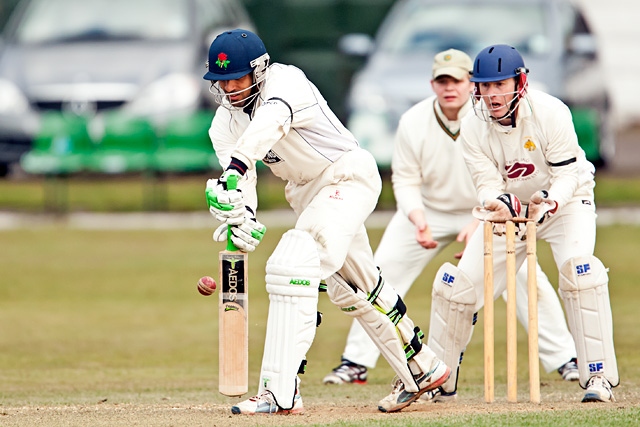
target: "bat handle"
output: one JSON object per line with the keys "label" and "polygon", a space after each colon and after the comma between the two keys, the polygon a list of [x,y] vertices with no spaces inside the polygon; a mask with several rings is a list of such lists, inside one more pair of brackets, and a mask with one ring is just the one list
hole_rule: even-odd
{"label": "bat handle", "polygon": [[[231,226],[227,226],[227,245],[226,249],[229,251],[238,251],[238,249],[233,243],[231,239],[232,234],[231,230]],[[227,179],[227,190],[233,190],[237,189],[237,185],[238,177],[235,175],[230,175]]]}
{"label": "bat handle", "polygon": [[238,249],[234,244],[231,239],[232,234],[231,230],[231,226],[228,226],[227,233],[227,243],[226,250],[229,251],[238,251]]}

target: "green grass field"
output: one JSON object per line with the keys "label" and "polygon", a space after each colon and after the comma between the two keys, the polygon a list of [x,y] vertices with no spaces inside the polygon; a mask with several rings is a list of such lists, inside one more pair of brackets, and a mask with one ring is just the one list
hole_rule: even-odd
{"label": "green grass field", "polygon": [[[336,309],[324,294],[319,297],[324,319],[308,356],[308,371],[303,377],[303,394],[308,415],[297,417],[229,417],[229,405],[238,400],[217,394],[217,296],[206,298],[198,295],[195,284],[201,275],[217,276],[217,254],[223,245],[212,243],[209,230],[123,231],[88,231],[49,227],[0,232],[0,426],[27,425],[240,425],[416,426],[421,425],[557,425],[636,425],[640,419],[640,330],[637,326],[640,273],[634,254],[640,253],[640,227],[616,226],[600,228],[595,252],[610,269],[610,290],[621,385],[615,390],[618,403],[611,405],[578,404],[583,393],[576,384],[563,382],[556,373],[541,373],[543,405],[505,404],[504,332],[496,330],[497,405],[484,405],[482,398],[482,324],[480,320],[466,355],[459,387],[461,396],[459,405],[412,405],[408,411],[393,415],[377,413],[376,402],[388,392],[393,373],[383,359],[371,373],[368,386],[322,386],[322,377],[338,363],[351,320]],[[256,391],[266,322],[267,296],[264,286],[264,264],[284,229],[270,229],[258,251],[250,255],[250,394]],[[460,248],[451,246],[422,274],[406,299],[413,319],[428,331],[431,282],[438,266]],[[519,327],[520,401],[527,400],[526,333]],[[547,246],[540,244],[540,261],[551,278],[557,275]],[[381,236],[381,230],[369,230],[374,247]],[[496,307],[498,315],[505,310],[501,300]]]}
{"label": "green grass field", "polygon": [[[142,210],[155,210],[179,212],[205,210],[204,191],[207,178],[218,178],[220,172],[213,172],[208,175],[176,175],[156,178],[137,176],[75,176],[68,179],[46,179],[39,177],[25,177],[21,179],[0,180],[0,209],[20,212],[67,211],[100,212],[134,212]],[[640,176],[617,176],[603,172],[596,175],[595,199],[598,206],[607,207],[640,205]],[[285,182],[266,171],[262,171],[258,183],[260,209],[289,208],[283,193]],[[395,209],[395,203],[388,173],[383,173],[383,187],[377,209]]]}

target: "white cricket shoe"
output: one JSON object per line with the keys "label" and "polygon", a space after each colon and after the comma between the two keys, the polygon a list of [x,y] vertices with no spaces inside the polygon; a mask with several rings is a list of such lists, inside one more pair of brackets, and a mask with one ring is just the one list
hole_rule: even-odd
{"label": "white cricket shoe", "polygon": [[581,402],[611,402],[616,401],[611,390],[611,386],[608,380],[603,376],[597,375],[590,378],[587,383],[586,392]]}
{"label": "white cricket shoe", "polygon": [[438,387],[438,388],[428,391],[422,394],[419,399],[420,402],[441,403],[454,403],[457,399],[457,392],[455,391],[449,393],[444,391],[442,387]]}
{"label": "white cricket shoe", "polygon": [[417,384],[420,388],[418,392],[409,392],[405,390],[405,385],[400,379],[396,379],[393,385],[393,389],[391,393],[380,401],[378,409],[383,412],[396,412],[408,406],[415,401],[424,393],[434,389],[440,386],[447,381],[451,373],[451,369],[447,366],[441,360],[435,359],[429,372],[415,376]]}
{"label": "white cricket shoe", "polygon": [[328,374],[324,377],[323,382],[325,384],[345,384],[349,383],[358,384],[366,384],[367,378],[367,367],[352,362],[343,358],[341,360],[341,364],[335,368]]}
{"label": "white cricket shoe", "polygon": [[304,411],[302,399],[298,389],[296,390],[296,394],[294,398],[294,406],[290,409],[283,409],[277,405],[276,401],[273,395],[270,391],[266,390],[260,394],[239,403],[231,408],[231,412],[234,414],[239,414],[250,415],[263,414],[267,415],[272,414],[284,415],[289,414],[302,414]]}
{"label": "white cricket shoe", "polygon": [[568,381],[579,381],[579,370],[577,364],[577,358],[572,358],[572,359],[557,369],[558,373],[562,376],[563,380]]}

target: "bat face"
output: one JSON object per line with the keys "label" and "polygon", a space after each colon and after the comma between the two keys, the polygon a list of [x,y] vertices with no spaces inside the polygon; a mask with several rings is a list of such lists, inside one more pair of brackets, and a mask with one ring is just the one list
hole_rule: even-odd
{"label": "bat face", "polygon": [[228,396],[240,396],[248,392],[248,298],[247,267],[247,254],[237,251],[222,251],[219,255],[220,284],[221,288],[219,299],[219,392]]}

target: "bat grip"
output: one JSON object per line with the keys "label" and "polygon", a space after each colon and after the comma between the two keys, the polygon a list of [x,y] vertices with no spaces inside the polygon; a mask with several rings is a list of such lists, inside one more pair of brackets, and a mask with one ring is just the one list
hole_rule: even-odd
{"label": "bat grip", "polygon": [[[232,233],[230,224],[227,228],[227,244],[226,251],[238,251],[238,249],[233,243],[231,239]],[[227,179],[227,190],[237,190],[237,185],[238,177],[235,175],[230,175]]]}
{"label": "bat grip", "polygon": [[231,226],[228,226],[227,233],[227,243],[226,250],[229,251],[238,251],[238,249],[234,244],[231,239],[232,234],[231,230]]}

